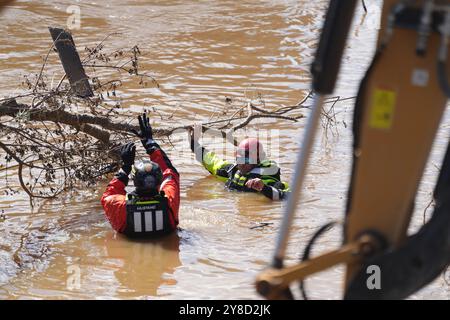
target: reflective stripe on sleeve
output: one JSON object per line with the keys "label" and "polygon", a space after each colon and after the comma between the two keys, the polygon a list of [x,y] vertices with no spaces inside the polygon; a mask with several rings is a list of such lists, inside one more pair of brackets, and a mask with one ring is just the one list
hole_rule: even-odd
{"label": "reflective stripe on sleeve", "polygon": [[273,187],[271,187],[272,191],[272,199],[275,200],[279,200],[280,198],[280,191],[277,189]]}

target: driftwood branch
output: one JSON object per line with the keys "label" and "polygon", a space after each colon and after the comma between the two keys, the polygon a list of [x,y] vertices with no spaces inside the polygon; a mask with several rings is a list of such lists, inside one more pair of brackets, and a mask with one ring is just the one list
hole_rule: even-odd
{"label": "driftwood branch", "polygon": [[112,123],[109,119],[87,115],[78,115],[67,112],[61,109],[53,110],[46,110],[42,109],[36,110],[31,109],[28,105],[18,103],[13,99],[0,104],[0,117],[5,116],[16,117],[19,113],[27,112],[28,119],[32,121],[49,121],[69,125],[96,138],[98,140],[105,144],[109,144],[110,132],[97,128],[91,125],[100,125],[108,129],[108,127],[113,128],[119,128],[116,124]]}

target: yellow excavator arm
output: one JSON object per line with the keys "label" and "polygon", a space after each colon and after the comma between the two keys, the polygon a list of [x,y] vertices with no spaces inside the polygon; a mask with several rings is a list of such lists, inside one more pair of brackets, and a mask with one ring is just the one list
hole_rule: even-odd
{"label": "yellow excavator arm", "polygon": [[[340,263],[346,263],[345,299],[394,299],[405,298],[437,277],[450,263],[450,150],[445,158],[434,194],[436,205],[432,218],[417,234],[407,237],[407,230],[410,223],[417,191],[437,130],[450,95],[449,76],[450,1],[412,1],[384,0],[381,27],[374,58],[361,82],[354,108],[353,133],[354,137],[352,174],[348,194],[344,228],[344,242],[340,249],[315,258],[309,258],[309,246],[301,264],[284,268],[283,263],[284,255],[289,236],[289,227],[298,202],[301,198],[301,188],[307,165],[323,97],[333,92],[341,59],[356,1],[346,0],[331,0],[315,60],[312,66],[313,88],[318,97],[310,116],[297,164],[292,191],[295,195],[288,200],[278,242],[271,267],[259,275],[256,284],[258,292],[268,298],[290,298],[289,285],[302,280],[312,274]],[[368,267],[375,267],[381,274],[384,283],[381,288],[367,287]],[[326,230],[322,228],[312,241]]]}

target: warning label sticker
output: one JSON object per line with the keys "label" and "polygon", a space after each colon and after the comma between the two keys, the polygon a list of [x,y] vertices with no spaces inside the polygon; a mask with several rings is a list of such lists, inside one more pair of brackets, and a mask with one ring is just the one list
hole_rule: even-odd
{"label": "warning label sticker", "polygon": [[396,92],[388,90],[376,89],[374,92],[372,99],[372,105],[370,113],[369,126],[373,128],[380,129],[390,129],[392,125],[394,113],[396,102]]}

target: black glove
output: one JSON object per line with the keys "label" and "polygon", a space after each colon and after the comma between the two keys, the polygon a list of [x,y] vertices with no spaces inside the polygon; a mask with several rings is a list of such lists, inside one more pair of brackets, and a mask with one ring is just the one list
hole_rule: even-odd
{"label": "black glove", "polygon": [[118,180],[122,181],[125,185],[125,187],[128,183],[129,178],[128,176],[131,171],[133,163],[134,165],[136,147],[134,143],[132,142],[131,142],[124,145],[120,148],[120,152],[123,163],[122,169],[118,171],[115,176]]}
{"label": "black glove", "polygon": [[158,144],[153,140],[153,134],[151,126],[149,122],[149,120],[145,113],[143,115],[138,117],[140,128],[140,132],[135,131],[137,130],[132,129],[131,131],[138,136],[141,140],[142,144],[148,153],[150,154],[157,148],[159,148]]}
{"label": "black glove", "polygon": [[136,148],[135,143],[131,142],[122,146],[120,150],[121,157],[123,161],[123,164],[122,169],[127,175],[130,174],[132,165],[134,164],[135,158]]}

